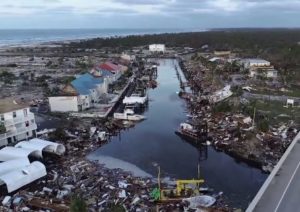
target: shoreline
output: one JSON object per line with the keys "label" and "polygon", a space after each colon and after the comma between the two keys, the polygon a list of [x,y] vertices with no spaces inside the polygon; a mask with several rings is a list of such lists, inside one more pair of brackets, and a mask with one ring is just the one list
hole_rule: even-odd
{"label": "shoreline", "polygon": [[[205,29],[183,30],[178,29],[172,31],[172,29],[169,30],[171,31],[152,32],[120,33],[121,34],[114,33],[116,34],[106,33],[111,35],[101,35],[101,33],[98,34],[100,35],[90,35],[84,36],[81,38],[55,38],[50,40],[30,41],[24,40],[20,40],[14,43],[5,44],[5,42],[2,43],[1,38],[0,36],[0,50],[12,48],[25,48],[46,47],[52,47],[56,45],[59,46],[65,44],[67,44],[73,42],[79,42],[91,40],[101,38],[105,39],[117,37],[138,36],[152,35],[167,34],[187,33],[198,32],[206,32],[211,30],[209,29]],[[80,30],[78,29],[55,29],[58,30],[66,31],[71,30]],[[101,29],[85,29],[88,30],[103,30]],[[34,29],[24,29],[29,31],[32,30],[36,30]],[[16,30],[24,30],[22,29],[13,29]],[[41,29],[46,31],[48,29]],[[122,30],[120,29],[115,29],[118,30]],[[143,31],[142,28],[141,31]],[[140,29],[135,29],[138,30]]]}

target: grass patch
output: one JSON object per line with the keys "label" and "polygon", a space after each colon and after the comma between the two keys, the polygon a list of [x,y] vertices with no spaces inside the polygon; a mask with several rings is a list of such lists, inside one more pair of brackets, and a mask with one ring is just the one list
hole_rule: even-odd
{"label": "grass patch", "polygon": [[275,124],[281,122],[287,122],[291,120],[295,120],[298,123],[300,123],[300,107],[288,108],[284,107],[284,105],[282,102],[274,101],[264,101],[258,100],[255,105],[258,112],[263,112],[269,118],[270,122],[270,123]]}

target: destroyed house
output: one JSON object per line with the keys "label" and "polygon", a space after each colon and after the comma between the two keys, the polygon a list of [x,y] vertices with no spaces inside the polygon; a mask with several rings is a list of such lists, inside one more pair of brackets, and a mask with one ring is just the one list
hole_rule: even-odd
{"label": "destroyed house", "polygon": [[3,146],[23,140],[27,140],[29,138],[36,136],[36,132],[37,126],[35,120],[34,114],[30,110],[29,105],[21,101],[17,101],[11,98],[0,99],[0,146]]}

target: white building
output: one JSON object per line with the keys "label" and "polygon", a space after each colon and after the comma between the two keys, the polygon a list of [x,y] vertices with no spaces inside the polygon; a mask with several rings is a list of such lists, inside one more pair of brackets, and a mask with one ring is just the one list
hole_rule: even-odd
{"label": "white building", "polygon": [[270,67],[271,65],[272,64],[268,61],[261,59],[245,59],[241,62],[244,64],[244,68],[249,69],[249,68],[264,67]]}
{"label": "white building", "polygon": [[80,97],[81,96],[59,96],[55,97],[49,97],[49,100],[50,110],[54,112],[70,112],[68,111],[76,112],[80,111],[81,107],[82,107],[79,101]]}
{"label": "white building", "polygon": [[249,74],[251,78],[255,77],[260,76],[268,78],[277,78],[278,76],[278,71],[273,68],[257,68],[255,69],[250,69]]}
{"label": "white building", "polygon": [[153,45],[149,45],[149,51],[152,52],[160,52],[164,53],[166,50],[166,48],[164,44],[151,44]]}
{"label": "white building", "polygon": [[4,146],[11,143],[15,143],[22,140],[26,140],[31,137],[35,137],[36,135],[37,126],[35,120],[34,114],[30,110],[29,105],[22,103],[17,102],[11,98],[0,99],[0,123],[1,127],[0,136],[0,146]]}
{"label": "white building", "polygon": [[137,58],[136,57],[135,55],[125,54],[127,53],[122,53],[121,57],[120,58],[127,61],[133,61]]}

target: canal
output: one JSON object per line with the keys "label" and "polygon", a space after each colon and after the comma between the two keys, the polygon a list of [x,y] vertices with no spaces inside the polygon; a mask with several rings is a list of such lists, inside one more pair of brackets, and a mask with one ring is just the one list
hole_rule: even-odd
{"label": "canal", "polygon": [[214,189],[216,192],[223,191],[230,205],[234,207],[246,208],[263,183],[267,176],[258,169],[249,166],[229,156],[224,153],[215,151],[212,147],[206,147],[201,149],[194,147],[177,136],[174,132],[181,122],[185,121],[187,117],[186,106],[184,100],[180,99],[176,93],[179,89],[179,84],[174,67],[176,60],[160,60],[160,65],[158,68],[158,88],[148,91],[149,99],[149,106],[147,110],[144,114],[148,119],[138,124],[133,128],[121,132],[120,136],[114,137],[111,142],[105,145],[89,155],[91,159],[98,159],[101,164],[101,158],[105,157],[114,158],[134,165],[140,169],[154,176],[157,176],[157,169],[154,164],[159,164],[161,168],[163,176],[181,179],[197,178],[197,167],[199,162],[201,169],[201,176],[206,180],[206,185]]}

